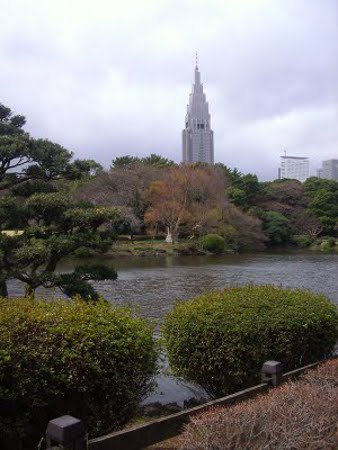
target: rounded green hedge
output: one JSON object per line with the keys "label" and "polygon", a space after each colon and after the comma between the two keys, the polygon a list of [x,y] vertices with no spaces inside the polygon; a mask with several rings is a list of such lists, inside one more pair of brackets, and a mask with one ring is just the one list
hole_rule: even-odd
{"label": "rounded green hedge", "polygon": [[200,238],[200,244],[203,249],[212,253],[220,253],[224,250],[225,244],[224,238],[221,236],[217,234],[208,234]]}
{"label": "rounded green hedge", "polygon": [[24,448],[36,448],[38,439],[44,435],[49,419],[68,414],[82,419],[91,437],[111,431],[120,427],[133,417],[143,395],[150,390],[152,378],[156,371],[157,350],[153,335],[153,327],[144,319],[134,317],[129,309],[113,307],[106,303],[89,304],[81,301],[72,302],[60,300],[48,302],[23,299],[1,299],[0,304],[0,436],[4,439],[19,438],[24,440],[25,444]]}
{"label": "rounded green hedge", "polygon": [[329,356],[338,337],[338,309],[326,297],[301,290],[284,289],[272,286],[250,286],[208,293],[177,305],[166,317],[163,326],[164,345],[167,349],[170,365],[174,372],[188,380],[199,384],[214,397],[225,395],[259,382],[262,364],[269,359],[281,361],[285,370],[290,370]]}

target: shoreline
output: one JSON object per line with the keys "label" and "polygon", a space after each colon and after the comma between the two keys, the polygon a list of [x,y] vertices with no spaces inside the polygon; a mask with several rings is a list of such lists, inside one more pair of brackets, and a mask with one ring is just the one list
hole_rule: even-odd
{"label": "shoreline", "polygon": [[237,251],[231,248],[226,248],[223,252],[217,253],[213,253],[200,248],[197,241],[179,241],[173,244],[167,243],[163,240],[132,241],[122,240],[117,240],[107,252],[101,255],[95,254],[88,252],[79,252],[75,257],[84,258],[91,256],[98,256],[111,259],[135,257],[157,257],[180,256],[214,256],[246,254],[278,252],[276,253],[305,252],[334,253],[338,252],[338,241],[333,245],[329,247],[323,246],[321,241],[312,244],[311,246],[303,247],[291,244],[286,246],[278,246],[262,249],[249,249],[246,251]]}

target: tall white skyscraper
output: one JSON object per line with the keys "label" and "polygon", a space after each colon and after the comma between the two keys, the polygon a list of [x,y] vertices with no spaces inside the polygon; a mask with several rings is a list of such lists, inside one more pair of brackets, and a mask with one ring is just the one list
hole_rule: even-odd
{"label": "tall white skyscraper", "polygon": [[195,78],[194,83],[192,88],[192,92],[189,97],[189,102],[185,119],[185,128],[182,133],[183,162],[195,163],[196,162],[203,162],[213,164],[214,160],[213,132],[210,127],[210,117],[208,104],[203,89],[203,85],[200,79],[200,74],[197,62],[197,57],[196,55]]}
{"label": "tall white skyscraper", "polygon": [[309,159],[310,158],[306,157],[286,156],[287,155],[279,157],[281,158],[281,166],[279,170],[279,178],[282,179],[288,178],[289,179],[295,179],[304,182],[309,176]]}

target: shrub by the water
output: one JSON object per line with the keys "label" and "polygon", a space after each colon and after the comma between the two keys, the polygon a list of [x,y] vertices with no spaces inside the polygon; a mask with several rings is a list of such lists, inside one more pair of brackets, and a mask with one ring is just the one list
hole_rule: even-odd
{"label": "shrub by the water", "polygon": [[292,238],[294,243],[299,247],[302,248],[306,248],[312,245],[314,241],[313,237],[308,235],[294,235]]}
{"label": "shrub by the water", "polygon": [[335,238],[331,237],[328,238],[322,241],[320,246],[321,250],[326,251],[333,249],[335,245]]}
{"label": "shrub by the water", "polygon": [[153,327],[144,319],[135,317],[130,310],[123,308],[114,308],[105,303],[90,304],[79,301],[70,302],[59,300],[51,302],[20,299],[2,299],[0,304],[0,449],[2,439],[20,439],[25,441],[25,449],[36,448],[39,438],[43,436],[49,420],[64,414],[69,414],[82,419],[91,437],[119,428],[132,418],[142,397],[151,387],[151,380],[156,370],[157,351],[153,336]]}
{"label": "shrub by the water", "polygon": [[208,251],[212,253],[220,253],[224,250],[225,242],[223,237],[217,234],[208,234],[200,238],[200,244],[203,249]]}
{"label": "shrub by the water", "polygon": [[291,370],[329,356],[338,337],[338,309],[325,296],[299,290],[285,289],[272,286],[249,286],[208,293],[178,305],[167,315],[163,327],[164,343],[167,349],[170,365],[175,373],[190,381],[200,384],[213,396],[221,396],[257,383],[260,379],[260,370],[264,362],[271,359],[281,361],[285,370]]}

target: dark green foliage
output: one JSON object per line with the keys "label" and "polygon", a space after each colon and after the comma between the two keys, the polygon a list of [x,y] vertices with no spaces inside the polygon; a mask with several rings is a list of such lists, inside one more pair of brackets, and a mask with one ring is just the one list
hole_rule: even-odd
{"label": "dark green foliage", "polygon": [[244,190],[241,189],[234,186],[231,186],[227,191],[229,198],[236,206],[243,207],[247,206],[247,196]]}
{"label": "dark green foliage", "polygon": [[143,158],[135,157],[128,155],[123,156],[115,158],[112,162],[111,169],[122,168],[126,169],[134,167],[136,165],[144,165],[153,166],[159,168],[171,167],[174,163],[173,161],[159,155],[152,153],[151,155]]}
{"label": "dark green foliage", "polygon": [[67,179],[72,180],[78,180],[84,177],[89,177],[93,175],[97,175],[103,171],[103,167],[100,164],[93,160],[81,160],[77,159],[71,164],[67,166],[65,173]]}
{"label": "dark green foliage", "polygon": [[90,298],[95,301],[98,297],[92,286],[88,284],[88,280],[116,279],[116,272],[103,266],[86,268],[86,273],[81,266],[72,274],[56,274],[55,270],[58,262],[66,256],[74,254],[78,248],[85,247],[97,252],[105,252],[111,245],[115,237],[114,223],[117,219],[117,211],[112,208],[97,208],[89,203],[75,202],[68,197],[57,192],[34,194],[19,201],[13,196],[5,196],[0,199],[0,230],[20,230],[20,233],[4,231],[0,236],[0,271],[4,280],[15,278],[27,284],[29,295],[34,295],[34,291],[38,286],[51,287],[58,287],[66,294],[70,296],[80,294],[82,298]]}
{"label": "dark green foliage", "polygon": [[148,165],[155,166],[160,168],[167,167],[174,165],[173,161],[159,155],[152,153],[151,155],[147,157],[141,158],[141,163]]}
{"label": "dark green foliage", "polygon": [[269,359],[281,361],[285,370],[290,370],[302,366],[330,355],[338,337],[338,309],[323,296],[300,290],[284,289],[272,286],[250,286],[208,293],[186,302],[178,304],[166,317],[163,328],[164,341],[169,357],[170,365],[177,374],[204,387],[210,394],[216,397],[227,394],[259,382],[262,364]]}
{"label": "dark green foliage", "polygon": [[330,247],[334,247],[336,242],[335,238],[331,237],[328,237],[327,241]]}
{"label": "dark green foliage", "polygon": [[140,159],[137,157],[130,156],[128,155],[124,155],[126,156],[116,157],[113,161],[112,159],[112,163],[111,168],[128,168],[133,166],[138,163],[139,163]]}
{"label": "dark green foliage", "polygon": [[296,235],[292,237],[293,242],[299,247],[302,248],[306,248],[310,246],[314,243],[314,239],[312,236],[306,235]]}
{"label": "dark green foliage", "polygon": [[262,215],[263,225],[263,230],[268,238],[271,245],[281,244],[285,243],[289,241],[291,236],[291,229],[290,224],[288,219],[280,213],[272,211],[268,211]]}
{"label": "dark green foliage", "polygon": [[11,114],[11,109],[8,107],[7,107],[1,103],[0,104],[0,121],[4,121],[5,122],[9,121]]}
{"label": "dark green foliage", "polygon": [[323,229],[321,233],[333,236],[337,235],[338,211],[338,182],[333,180],[322,179],[314,177],[310,177],[304,184],[305,192],[308,198],[308,206],[313,215],[318,218],[319,222]]}
{"label": "dark green foliage", "polygon": [[34,296],[35,289],[40,286],[47,288],[58,287],[66,294],[70,296],[80,294],[82,298],[89,298],[95,301],[98,297],[88,280],[116,279],[116,272],[103,266],[92,268],[84,272],[82,266],[72,274],[55,274],[58,262],[64,257],[73,255],[77,249],[85,247],[97,252],[106,252],[111,245],[115,237],[115,231],[114,224],[117,219],[117,211],[113,208],[98,208],[83,202],[74,202],[68,197],[57,192],[35,194],[17,201],[15,197],[1,197],[0,202],[0,230],[17,229],[22,230],[19,234],[3,234],[0,240],[0,247],[3,257],[3,263],[0,267],[0,271],[4,280],[13,278],[23,281],[28,287],[27,294]]}
{"label": "dark green foliage", "polygon": [[82,247],[80,247],[74,251],[74,256],[77,258],[87,258],[91,256],[91,254],[90,249],[89,249],[84,246]]}
{"label": "dark green foliage", "polygon": [[76,160],[72,162],[72,153],[58,144],[42,139],[32,139],[20,129],[25,122],[24,116],[13,116],[10,109],[0,104],[0,190],[2,194],[0,199],[0,296],[7,296],[6,282],[11,279],[17,279],[25,283],[27,295],[33,297],[35,289],[40,286],[47,288],[58,287],[68,295],[80,294],[82,298],[99,299],[88,280],[116,279],[116,271],[102,268],[84,272],[77,270],[71,274],[55,274],[57,264],[62,258],[73,255],[78,249],[83,247],[98,252],[107,251],[116,235],[117,211],[111,208],[97,207],[87,201],[74,202],[67,191],[67,180],[88,179],[102,170],[101,166],[93,160]]}
{"label": "dark green foliage", "polygon": [[315,195],[311,200],[309,204],[310,209],[319,217],[326,216],[336,218],[338,217],[338,182],[336,191],[328,191],[324,189],[318,190]]}
{"label": "dark green foliage", "polygon": [[153,337],[153,327],[144,319],[137,318],[126,308],[113,308],[106,303],[88,304],[81,301],[69,302],[58,300],[54,302],[8,299],[0,301],[0,445],[2,437],[25,439],[25,449],[36,449],[37,444],[44,433],[49,420],[64,414],[69,414],[82,419],[91,437],[103,434],[119,428],[132,418],[142,397],[151,387],[150,381],[156,370],[156,347]]}
{"label": "dark green foliage", "polygon": [[34,162],[25,169],[25,173],[29,178],[40,179],[46,181],[55,180],[64,175],[73,154],[60,145],[44,139],[37,139],[32,142],[32,148],[31,155]]}
{"label": "dark green foliage", "polygon": [[23,134],[18,136],[1,135],[1,129],[0,132],[0,190],[5,189],[14,185],[21,179],[18,174],[23,166],[24,168],[32,159],[30,154],[31,150],[31,142],[27,135]]}
{"label": "dark green foliage", "polygon": [[325,235],[337,236],[338,224],[338,216],[336,217],[323,216],[319,216],[318,219],[320,225],[322,229],[322,234]]}
{"label": "dark green foliage", "polygon": [[99,299],[99,295],[91,285],[87,281],[93,280],[97,281],[108,280],[113,280],[117,279],[117,272],[112,268],[102,264],[88,264],[82,265],[76,267],[73,273],[65,274],[55,274],[52,278],[55,286],[58,286],[69,298],[78,295],[85,299],[88,299],[96,301]]}
{"label": "dark green foliage", "polygon": [[309,177],[304,183],[304,185],[305,193],[311,198],[315,197],[318,192],[319,191],[336,192],[338,188],[338,182],[334,180],[331,180],[314,177]]}
{"label": "dark green foliage", "polygon": [[240,183],[240,180],[243,175],[237,168],[232,169],[228,167],[222,163],[215,163],[215,167],[216,167],[223,171],[227,178],[231,183],[232,184],[236,184]]}
{"label": "dark green foliage", "polygon": [[335,245],[335,238],[331,237],[324,237],[319,241],[320,245],[320,249],[323,251],[328,251],[334,249]]}
{"label": "dark green foliage", "polygon": [[7,107],[0,103],[0,136],[10,136],[17,135],[23,133],[22,127],[25,125],[26,121],[25,117],[21,115],[12,115],[11,108]]}
{"label": "dark green foliage", "polygon": [[200,244],[203,249],[208,251],[212,253],[220,253],[224,250],[225,242],[224,238],[221,236],[217,234],[210,234],[203,236],[200,240]]}
{"label": "dark green foliage", "polygon": [[[0,103],[0,190],[11,188],[16,185],[22,184],[30,180],[38,180],[42,182],[48,182],[63,179],[73,180],[91,176],[96,174],[102,170],[102,166],[92,160],[79,160],[71,161],[72,153],[58,144],[45,139],[32,139],[22,128],[26,122],[25,116],[19,115],[12,115],[11,109],[5,106]],[[43,187],[36,189],[36,192],[44,191]]]}
{"label": "dark green foliage", "polygon": [[67,177],[68,172],[74,163],[70,163],[72,153],[55,143],[41,139],[33,139],[25,134],[11,136],[5,135],[0,137],[0,190],[7,189],[30,180],[39,180],[40,182],[48,182]]}
{"label": "dark green foliage", "polygon": [[21,197],[25,197],[27,198],[37,193],[41,194],[42,193],[46,194],[49,193],[53,193],[57,192],[57,188],[55,184],[46,182],[42,180],[36,180],[28,180],[17,185],[12,187],[11,191],[14,196]]}
{"label": "dark green foliage", "polygon": [[227,193],[230,201],[235,205],[241,207],[246,210],[254,205],[256,198],[259,194],[261,190],[261,185],[258,180],[257,176],[253,174],[243,174],[235,168],[233,170],[229,168],[221,163],[217,163],[215,166],[222,170],[226,176],[230,183]]}

